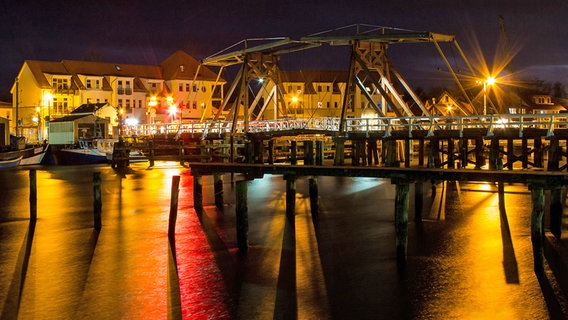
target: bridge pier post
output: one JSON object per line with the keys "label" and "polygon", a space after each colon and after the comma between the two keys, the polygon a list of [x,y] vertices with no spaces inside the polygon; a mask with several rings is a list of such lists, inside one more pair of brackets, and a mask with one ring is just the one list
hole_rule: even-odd
{"label": "bridge pier post", "polygon": [[424,190],[423,181],[416,181],[414,185],[415,189],[415,215],[414,219],[416,223],[418,223],[422,222],[423,204],[423,196]]}
{"label": "bridge pier post", "polygon": [[542,183],[533,183],[528,185],[531,191],[532,203],[531,228],[531,239],[533,251],[534,267],[535,274],[539,277],[544,275],[544,232],[543,227],[544,205],[544,189]]}
{"label": "bridge pier post", "polygon": [[237,240],[237,246],[240,252],[245,254],[248,250],[248,191],[247,180],[240,180],[236,182],[236,218]]}
{"label": "bridge pier post", "polygon": [[559,163],[561,152],[560,146],[559,144],[559,140],[553,137],[550,141],[550,144],[548,152],[548,160],[547,171],[557,171],[559,168]]}
{"label": "bridge pier post", "polygon": [[295,209],[296,187],[296,177],[292,175],[287,175],[283,178],[286,180],[286,217],[290,219],[295,217]]}
{"label": "bridge pier post", "polygon": [[393,179],[392,182],[396,184],[395,209],[396,249],[397,263],[399,267],[403,266],[405,264],[407,255],[408,235],[408,220],[409,198],[409,181],[402,179]]}
{"label": "bridge pier post", "polygon": [[418,166],[423,167],[424,165],[424,151],[425,149],[424,138],[420,138],[419,141],[419,149],[418,162]]}
{"label": "bridge pier post", "polygon": [[499,139],[495,138],[494,137],[491,141],[489,156],[489,169],[492,170],[496,170],[497,168],[497,161],[499,157]]}
{"label": "bridge pier post", "polygon": [[455,155],[454,148],[455,144],[453,139],[449,137],[448,141],[448,145],[447,149],[448,155],[448,168],[455,168]]}
{"label": "bridge pier post", "polygon": [[385,166],[388,167],[394,167],[398,166],[397,159],[397,141],[393,139],[387,139],[389,140],[384,140],[386,145],[386,155]]}
{"label": "bridge pier post", "polygon": [[311,140],[308,140],[304,141],[304,165],[313,165],[314,163],[314,150],[313,141]]}
{"label": "bridge pier post", "polygon": [[345,147],[345,138],[343,137],[335,137],[334,140],[335,144],[334,165],[336,166],[340,166],[344,165]]}
{"label": "bridge pier post", "polygon": [[290,160],[292,165],[296,165],[297,163],[297,142],[296,140],[292,140],[291,142],[290,149]]}
{"label": "bridge pier post", "polygon": [[215,174],[214,177],[214,188],[215,206],[220,209],[224,208],[223,207],[223,176],[220,174]]}
{"label": "bridge pier post", "polygon": [[195,210],[197,214],[202,214],[203,210],[203,205],[202,184],[202,176],[193,176],[193,186],[194,210]]}
{"label": "bridge pier post", "polygon": [[412,140],[410,139],[406,139],[404,142],[404,158],[405,168],[409,168],[410,166],[411,157],[412,153]]}
{"label": "bridge pier post", "polygon": [[315,159],[316,165],[323,165],[324,154],[323,141],[321,140],[316,140],[316,152]]}
{"label": "bridge pier post", "polygon": [[274,165],[274,140],[272,139],[271,138],[268,142],[268,163],[272,165],[273,163]]}
{"label": "bridge pier post", "polygon": [[543,166],[543,154],[542,141],[540,137],[534,139],[533,146],[534,149],[533,154],[533,158],[535,167],[542,168]]}
{"label": "bridge pier post", "polygon": [[522,162],[522,167],[523,169],[527,169],[528,167],[528,151],[529,153],[528,146],[528,140],[525,138],[523,138],[522,141],[522,156],[521,154]]}
{"label": "bridge pier post", "polygon": [[550,218],[550,228],[551,232],[557,239],[561,239],[562,227],[563,208],[562,197],[562,186],[554,186],[551,190]]}
{"label": "bridge pier post", "polygon": [[484,148],[484,142],[483,138],[476,138],[475,141],[475,169],[480,169],[485,165]]}
{"label": "bridge pier post", "polygon": [[315,177],[310,177],[308,181],[309,185],[310,206],[312,217],[313,218],[317,218],[319,213],[319,201],[318,186],[317,177],[313,176]]}

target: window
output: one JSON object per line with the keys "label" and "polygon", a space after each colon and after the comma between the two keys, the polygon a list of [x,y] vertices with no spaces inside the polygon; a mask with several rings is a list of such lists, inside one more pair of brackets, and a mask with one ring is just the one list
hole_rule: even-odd
{"label": "window", "polygon": [[130,100],[128,99],[125,100],[126,106],[125,104],[126,112],[131,112],[131,107]]}
{"label": "window", "polygon": [[193,109],[197,109],[197,102],[195,101],[192,102],[192,107]]}
{"label": "window", "polygon": [[119,108],[122,107],[123,101],[122,99],[118,99],[118,106]]}
{"label": "window", "polygon": [[183,90],[183,85],[180,83],[178,87],[178,91],[182,92]]}
{"label": "window", "polygon": [[122,80],[118,80],[117,84],[119,88],[122,88],[123,86],[123,81]]}
{"label": "window", "polygon": [[197,87],[198,86],[194,84],[192,87],[192,91],[195,92],[199,91],[198,90]]}
{"label": "window", "polygon": [[142,100],[138,100],[138,108],[142,108]]}
{"label": "window", "polygon": [[201,90],[202,88],[202,92],[206,92],[206,87],[204,86],[202,86]]}
{"label": "window", "polygon": [[100,89],[100,80],[95,80],[95,87],[96,89]]}
{"label": "window", "polygon": [[67,90],[69,87],[68,83],[68,79],[64,78],[53,78],[52,83],[53,87],[56,91],[61,90]]}
{"label": "window", "polygon": [[317,91],[320,92],[322,92],[322,86],[320,85],[317,86]]}
{"label": "window", "polygon": [[330,108],[330,102],[328,102],[330,101],[326,102],[326,107],[329,108]]}
{"label": "window", "polygon": [[336,102],[334,102],[334,107],[337,108],[338,108],[338,103]]}
{"label": "window", "polygon": [[87,89],[91,89],[92,87],[91,81],[92,80],[88,79],[86,81],[86,87]]}
{"label": "window", "polygon": [[185,84],[185,91],[188,92],[190,91],[190,85],[189,84]]}

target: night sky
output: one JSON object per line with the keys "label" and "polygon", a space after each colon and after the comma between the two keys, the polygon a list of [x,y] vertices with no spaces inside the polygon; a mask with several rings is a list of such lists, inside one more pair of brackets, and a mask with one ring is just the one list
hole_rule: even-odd
{"label": "night sky", "polygon": [[[517,52],[508,69],[526,79],[539,79],[568,85],[568,0],[422,0],[326,1],[314,0],[292,1],[235,0],[145,1],[28,1],[0,0],[0,101],[11,101],[10,89],[24,60],[87,60],[139,64],[158,64],[177,50],[183,50],[198,59],[207,57],[244,39],[283,36],[295,38],[326,30],[354,24],[367,24],[455,35],[460,45],[477,69],[481,64],[480,52],[491,70],[499,44],[503,44],[498,17],[503,16],[510,52]],[[446,68],[432,45],[426,49],[409,47],[389,49],[389,54],[403,74],[415,87],[434,86],[449,75],[439,70]],[[342,48],[326,47],[323,52],[313,53],[304,52],[282,58],[282,67],[288,69],[338,69],[347,67],[348,56]],[[448,51],[450,61],[455,58]]]}

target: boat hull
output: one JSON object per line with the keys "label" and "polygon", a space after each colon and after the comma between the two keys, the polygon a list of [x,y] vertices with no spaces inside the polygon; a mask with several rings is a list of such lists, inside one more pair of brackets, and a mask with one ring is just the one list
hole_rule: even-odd
{"label": "boat hull", "polygon": [[18,165],[37,165],[41,164],[44,158],[48,148],[48,144],[44,146],[30,147],[19,150],[11,151],[0,152],[0,162],[11,161],[15,159],[20,158]]}
{"label": "boat hull", "polygon": [[58,158],[58,164],[67,165],[94,164],[107,163],[106,153],[103,153],[96,149],[62,149],[58,151],[57,160]]}

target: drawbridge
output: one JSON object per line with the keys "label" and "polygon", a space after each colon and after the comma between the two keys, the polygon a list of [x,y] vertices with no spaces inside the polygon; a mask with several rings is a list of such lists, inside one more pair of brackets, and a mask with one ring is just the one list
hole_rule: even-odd
{"label": "drawbridge", "polygon": [[[448,59],[440,43],[448,43],[456,48],[472,76],[476,78],[475,72],[458,43],[453,35],[416,31],[380,26],[356,24],[321,32],[295,39],[288,37],[253,39],[244,40],[204,59],[202,65],[219,67],[221,72],[230,66],[241,65],[238,72],[213,120],[231,122],[234,129],[237,122],[242,123],[244,132],[248,133],[250,120],[263,119],[282,119],[288,117],[281,76],[280,60],[283,55],[304,50],[321,47],[348,46],[350,53],[347,83],[342,97],[340,122],[338,128],[339,136],[346,131],[347,110],[355,108],[355,96],[358,91],[362,95],[365,106],[371,108],[379,118],[386,118],[389,111],[398,117],[430,116],[428,110],[387,54],[389,46],[411,43],[426,43],[433,44],[446,66],[466,102],[473,105],[457,74]],[[256,95],[250,90],[252,81],[262,84]],[[415,115],[409,106],[411,104],[417,106],[421,114]],[[466,115],[477,115],[465,110],[460,110]],[[409,97],[412,101],[405,101],[404,97]]]}

